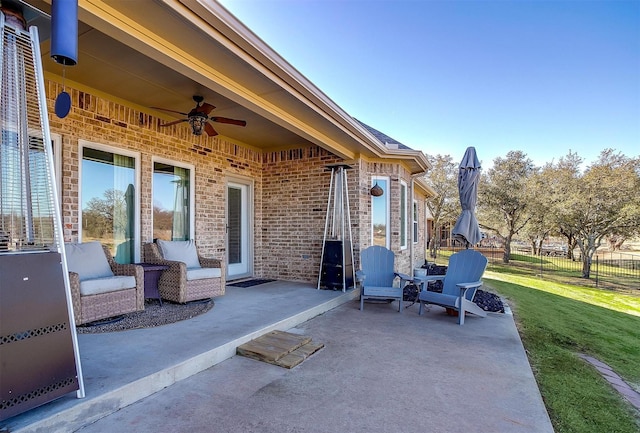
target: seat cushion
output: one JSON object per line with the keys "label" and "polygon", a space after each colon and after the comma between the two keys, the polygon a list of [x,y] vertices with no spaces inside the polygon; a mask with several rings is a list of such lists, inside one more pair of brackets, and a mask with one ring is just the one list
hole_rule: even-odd
{"label": "seat cushion", "polygon": [[177,261],[185,263],[188,269],[201,267],[199,261],[196,246],[194,240],[184,241],[172,241],[156,240],[164,259],[173,261]]}
{"label": "seat cushion", "polygon": [[100,278],[84,280],[80,282],[80,294],[83,296],[99,294],[136,287],[136,281],[134,276],[112,276],[110,277]]}
{"label": "seat cushion", "polygon": [[188,281],[195,280],[214,278],[221,278],[221,268],[191,268],[191,269],[187,269],[187,273],[186,277]]}
{"label": "seat cushion", "polygon": [[97,278],[110,277],[114,275],[108,262],[103,248],[100,242],[94,241],[95,242],[77,243],[66,243],[65,248],[68,270],[79,274],[80,281]]}

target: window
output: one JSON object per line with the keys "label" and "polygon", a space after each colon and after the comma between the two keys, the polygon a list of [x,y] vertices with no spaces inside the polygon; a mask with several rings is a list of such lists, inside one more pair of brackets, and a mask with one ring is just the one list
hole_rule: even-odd
{"label": "window", "polygon": [[414,200],[413,203],[413,243],[417,243],[418,241],[418,214],[419,216],[418,202]]}
{"label": "window", "polygon": [[92,144],[83,146],[81,142],[81,189],[80,193],[81,211],[81,238],[82,242],[93,241],[98,241],[109,247],[117,262],[123,264],[136,262],[137,238],[137,217],[138,212],[137,199],[137,160],[136,156],[117,153],[123,151]]}
{"label": "window", "polygon": [[154,160],[153,167],[153,238],[165,240],[188,240],[193,238],[192,233],[193,221],[192,202],[193,167],[181,167],[168,161]]}
{"label": "window", "polygon": [[401,180],[400,187],[400,245],[401,249],[406,249],[408,242],[408,226],[407,203],[407,184]]}
{"label": "window", "polygon": [[390,248],[389,204],[389,179],[385,177],[373,177],[371,185],[373,187],[376,183],[383,189],[383,194],[378,197],[372,196],[371,208],[372,222],[372,245],[378,245]]}

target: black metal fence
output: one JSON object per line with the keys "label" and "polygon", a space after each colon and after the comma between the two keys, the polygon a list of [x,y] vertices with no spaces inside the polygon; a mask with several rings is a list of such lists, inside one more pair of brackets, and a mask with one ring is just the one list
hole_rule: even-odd
{"label": "black metal fence", "polygon": [[[620,284],[628,288],[640,289],[640,254],[629,253],[617,251],[599,252],[593,256],[590,272],[590,278],[597,287],[603,283]],[[543,275],[547,273],[560,273],[568,277],[582,277],[583,265],[578,249],[574,253],[574,259],[567,258],[567,252],[560,249],[543,249],[542,254],[532,254],[531,248],[524,248],[512,247],[511,252],[510,263],[524,270],[529,270],[532,275]],[[490,263],[497,264],[503,263],[504,249],[496,247],[476,248],[487,257]],[[438,249],[438,256],[443,258],[463,248],[455,248]]]}

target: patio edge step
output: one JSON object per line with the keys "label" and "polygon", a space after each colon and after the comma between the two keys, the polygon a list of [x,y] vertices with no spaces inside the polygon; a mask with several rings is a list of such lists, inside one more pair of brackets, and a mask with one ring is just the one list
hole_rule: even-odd
{"label": "patio edge step", "polygon": [[[215,365],[235,355],[237,347],[268,332],[279,329],[290,329],[340,305],[359,298],[360,289],[348,291],[337,297],[297,313],[214,348],[177,363],[173,366],[151,374],[113,390],[76,400],[77,404],[59,410],[55,410],[56,401],[47,404],[54,406],[47,408],[45,416],[27,413],[8,419],[2,427],[13,433],[38,433],[54,431],[75,431],[101,418],[151,395],[165,388]],[[37,411],[37,408],[29,412]]]}

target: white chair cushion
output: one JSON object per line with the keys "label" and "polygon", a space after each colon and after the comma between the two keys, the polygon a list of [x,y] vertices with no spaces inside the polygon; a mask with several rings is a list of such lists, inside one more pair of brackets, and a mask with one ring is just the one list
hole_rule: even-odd
{"label": "white chair cushion", "polygon": [[192,269],[187,269],[187,273],[186,277],[188,281],[195,280],[215,278],[221,278],[221,268],[190,268]]}
{"label": "white chair cushion", "polygon": [[80,281],[97,278],[110,277],[114,275],[108,262],[100,242],[94,241],[95,242],[77,243],[69,243],[65,244],[65,248],[68,270],[79,274]]}
{"label": "white chair cushion", "polygon": [[201,268],[199,261],[196,246],[194,240],[184,241],[172,241],[156,240],[164,259],[173,261],[177,261],[185,263],[188,269],[193,268]]}
{"label": "white chair cushion", "polygon": [[112,277],[100,278],[85,280],[80,282],[80,294],[83,296],[99,294],[136,287],[136,281],[134,276],[113,276]]}

